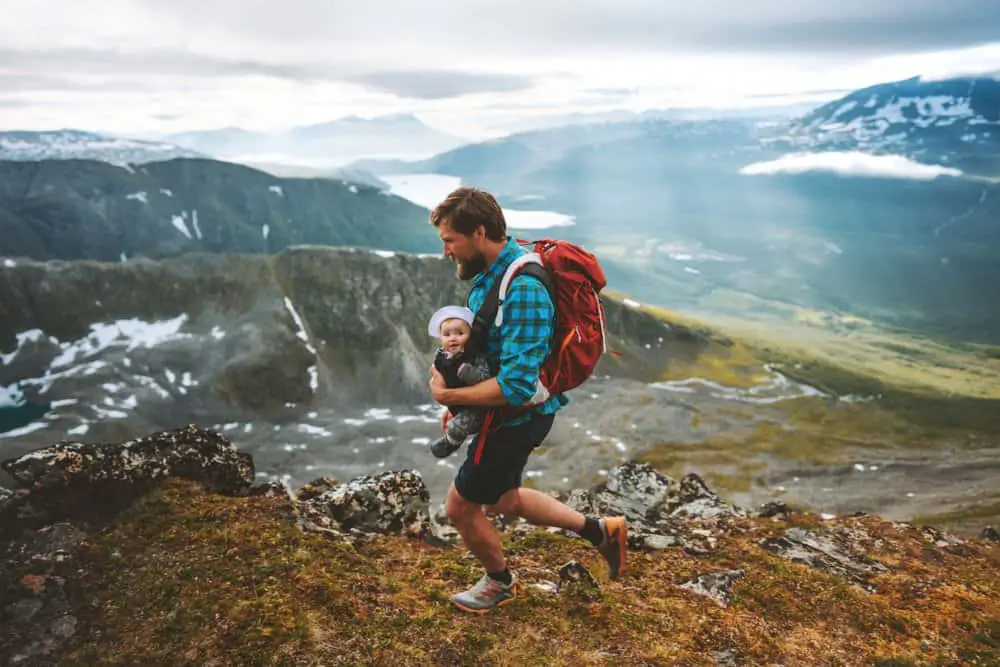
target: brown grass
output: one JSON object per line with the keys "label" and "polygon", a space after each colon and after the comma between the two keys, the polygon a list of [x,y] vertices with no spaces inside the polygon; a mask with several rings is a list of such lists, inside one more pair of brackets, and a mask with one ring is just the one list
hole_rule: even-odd
{"label": "brown grass", "polygon": [[[715,665],[718,651],[733,651],[741,664],[828,665],[996,664],[1000,657],[1000,548],[977,543],[949,551],[931,547],[918,530],[895,527],[874,517],[846,519],[874,535],[869,555],[893,566],[893,573],[876,578],[877,593],[870,594],[831,575],[778,558],[757,546],[762,537],[779,533],[789,524],[775,520],[748,520],[736,525],[709,556],[693,556],[679,549],[632,554],[630,571],[618,582],[609,582],[595,552],[580,541],[538,531],[522,538],[504,537],[513,567],[530,583],[556,579],[559,565],[578,558],[600,579],[601,594],[596,601],[527,587],[518,601],[481,618],[453,610],[447,596],[472,583],[481,573],[460,547],[440,547],[389,536],[355,548],[294,528],[287,498],[228,498],[205,494],[188,482],[171,481],[90,539],[87,550],[63,568],[85,572],[74,597],[80,643],[63,664],[318,665]],[[736,584],[734,602],[726,609],[677,585],[699,574],[730,568],[744,568],[747,576]],[[791,522],[815,526],[815,516],[793,516]]]}

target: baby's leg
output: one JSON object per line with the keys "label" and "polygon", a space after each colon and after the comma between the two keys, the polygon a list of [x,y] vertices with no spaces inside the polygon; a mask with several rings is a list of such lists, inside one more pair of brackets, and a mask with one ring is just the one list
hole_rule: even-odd
{"label": "baby's leg", "polygon": [[448,422],[445,431],[445,435],[431,446],[431,450],[435,457],[445,458],[461,447],[464,440],[475,433],[474,429],[470,431],[469,416],[470,410],[460,408]]}

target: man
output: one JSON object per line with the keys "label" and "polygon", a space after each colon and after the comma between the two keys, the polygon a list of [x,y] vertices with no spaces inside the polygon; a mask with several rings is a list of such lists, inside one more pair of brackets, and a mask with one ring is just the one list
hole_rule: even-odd
{"label": "man", "polygon": [[[454,604],[465,612],[482,613],[515,599],[518,577],[509,570],[496,528],[483,511],[521,517],[535,525],[551,526],[573,531],[589,541],[608,562],[612,580],[624,570],[627,532],[624,517],[586,517],[543,492],[521,488],[521,477],[530,454],[549,434],[556,412],[569,401],[560,394],[525,412],[502,420],[498,429],[489,431],[483,443],[472,443],[444,501],[447,516],[487,573],[471,588],[451,597]],[[503,307],[502,325],[491,324],[486,352],[497,375],[473,386],[449,389],[438,369],[431,366],[430,392],[439,404],[494,407],[526,405],[535,394],[540,370],[551,348],[555,309],[547,289],[537,277],[518,274],[511,282]],[[500,279],[511,262],[526,251],[508,237],[504,215],[494,196],[482,190],[462,187],[453,191],[431,212],[431,222],[438,230],[445,256],[456,263],[459,279],[473,281],[467,306],[477,312],[492,284]]]}

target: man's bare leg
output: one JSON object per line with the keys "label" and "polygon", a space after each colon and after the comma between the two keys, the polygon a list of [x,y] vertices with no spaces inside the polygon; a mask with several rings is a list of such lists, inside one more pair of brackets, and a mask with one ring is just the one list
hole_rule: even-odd
{"label": "man's bare leg", "polygon": [[506,562],[497,530],[492,522],[483,512],[483,506],[463,499],[452,484],[447,492],[445,506],[446,515],[459,533],[465,545],[480,562],[488,572],[499,572],[505,570]]}
{"label": "man's bare leg", "polygon": [[[464,500],[452,484],[447,494],[445,508],[446,514],[461,536],[464,544],[476,557],[488,572],[498,572],[504,570],[506,563],[497,529],[483,511],[483,506]],[[555,498],[532,489],[512,489],[503,495],[498,502],[488,508],[491,512],[522,517],[534,525],[552,526],[578,532],[583,528],[585,521],[584,515],[570,508]]]}
{"label": "man's bare leg", "polygon": [[517,488],[509,491],[503,495],[498,503],[488,508],[498,513],[517,516],[523,518],[534,525],[556,527],[579,533],[583,528],[587,518],[581,513],[572,509],[557,499],[549,495],[533,489],[523,488]]}

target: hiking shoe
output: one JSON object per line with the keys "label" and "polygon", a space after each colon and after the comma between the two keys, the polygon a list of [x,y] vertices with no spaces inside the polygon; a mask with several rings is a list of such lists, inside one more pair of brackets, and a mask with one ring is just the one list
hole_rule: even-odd
{"label": "hiking shoe", "polygon": [[608,563],[610,579],[615,580],[625,569],[627,538],[627,525],[624,517],[609,517],[598,520],[604,535],[604,541],[597,547],[599,552]]}
{"label": "hiking shoe", "polygon": [[519,581],[516,575],[512,573],[512,581],[510,585],[505,585],[485,574],[472,588],[452,596],[451,599],[455,606],[464,611],[479,614],[483,614],[496,607],[502,606],[515,599]]}
{"label": "hiking shoe", "polygon": [[449,441],[447,437],[443,437],[432,444],[431,451],[434,456],[438,458],[446,458],[461,447],[461,442],[454,444]]}

